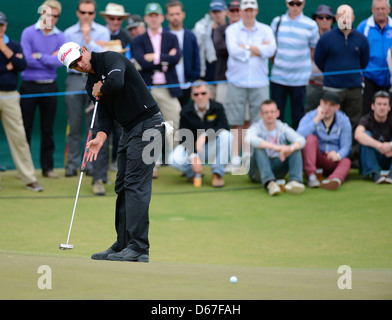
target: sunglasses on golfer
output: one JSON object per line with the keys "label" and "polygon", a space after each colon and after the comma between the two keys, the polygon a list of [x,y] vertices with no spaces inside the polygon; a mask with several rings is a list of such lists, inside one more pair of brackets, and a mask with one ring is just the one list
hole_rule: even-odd
{"label": "sunglasses on golfer", "polygon": [[294,7],[292,6],[297,6],[298,7],[302,6],[303,2],[297,2],[292,1],[288,2],[289,6]]}
{"label": "sunglasses on golfer", "polygon": [[75,60],[69,65],[69,69],[73,69],[77,66],[78,62],[80,62],[82,58],[82,55],[83,51],[81,47],[79,50],[80,56],[79,58]]}

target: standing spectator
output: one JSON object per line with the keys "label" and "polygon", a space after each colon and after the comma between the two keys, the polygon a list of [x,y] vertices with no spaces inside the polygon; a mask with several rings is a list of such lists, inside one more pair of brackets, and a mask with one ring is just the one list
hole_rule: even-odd
{"label": "standing spectator", "polygon": [[224,105],[225,105],[227,94],[227,80],[226,76],[228,55],[227,47],[226,42],[226,35],[225,33],[226,29],[229,25],[239,21],[241,19],[240,10],[240,2],[237,0],[233,0],[229,2],[227,15],[229,20],[223,25],[218,26],[215,30],[213,36],[213,41],[216,53],[217,58],[215,72],[215,79],[218,83],[216,85],[216,100]]}
{"label": "standing spectator", "polygon": [[304,109],[306,90],[311,74],[311,66],[315,47],[319,38],[319,30],[316,22],[302,13],[305,5],[305,0],[296,0],[294,1],[286,0],[286,5],[288,10],[284,15],[274,18],[271,25],[277,40],[277,50],[271,72],[271,98],[276,101],[280,112],[280,119],[284,122],[287,96],[290,96],[292,128],[296,129],[300,120],[304,114]]}
{"label": "standing spectator", "polygon": [[[372,16],[360,23],[357,30],[365,35],[369,41],[370,53],[369,62],[366,69],[384,69],[388,67],[386,61],[388,49],[392,46],[392,20],[389,16],[391,9],[389,0],[373,0],[371,9],[372,11]],[[384,90],[388,91],[391,85],[390,79],[391,75],[388,69],[384,70],[374,70],[364,73],[364,78],[363,105],[362,114],[364,115],[371,111],[372,100],[375,93],[380,90]]]}
{"label": "standing spectator", "polygon": [[223,106],[219,103],[210,99],[210,92],[208,84],[205,81],[197,80],[192,87],[192,101],[185,105],[181,112],[181,121],[180,128],[184,130],[191,131],[191,137],[192,142],[189,146],[189,141],[185,140],[175,148],[172,159],[170,162],[175,168],[183,172],[189,182],[193,182],[195,174],[202,174],[202,164],[207,163],[211,164],[212,180],[212,187],[224,187],[224,166],[228,161],[231,135]]}
{"label": "standing spectator", "polygon": [[122,23],[126,18],[131,15],[125,11],[123,6],[118,4],[112,3],[108,3],[105,9],[105,11],[101,11],[100,14],[105,20],[107,24],[107,28],[109,29],[110,33],[110,40],[121,40],[122,47],[124,51],[125,56],[129,59],[131,59],[131,50],[130,52],[132,40],[129,34],[125,31],[121,29]]}
{"label": "standing spectator", "polygon": [[320,101],[320,106],[315,110],[309,111],[301,120],[297,132],[306,138],[306,144],[303,150],[304,172],[308,179],[308,186],[312,188],[320,187],[320,183],[316,177],[316,169],[319,168],[323,169],[323,175],[328,177],[321,182],[321,187],[330,190],[335,190],[343,183],[350,169],[351,163],[348,157],[350,153],[352,141],[352,131],[349,118],[340,110],[340,98],[337,93],[325,91]]}
{"label": "standing spectator", "polygon": [[199,51],[196,38],[192,31],[184,27],[183,22],[185,18],[185,14],[182,2],[170,0],[166,5],[166,18],[169,23],[169,28],[170,32],[176,35],[178,40],[180,49],[182,53],[181,60],[177,63],[176,68],[178,78],[183,95],[178,98],[182,107],[189,102],[191,89],[191,83],[199,79],[200,71],[200,64]]}
{"label": "standing spectator", "polygon": [[[323,92],[323,75],[320,75],[321,71],[312,59],[312,76],[310,78],[309,83],[306,89],[306,99],[305,112],[313,110],[319,105],[319,102]],[[316,12],[311,16],[316,22],[319,28],[319,32],[320,36],[327,32],[331,30],[335,19],[332,9],[328,6],[324,5],[318,5]],[[318,74],[314,76],[313,74]]]}
{"label": "standing spectator", "polygon": [[[65,35],[55,26],[58,20],[62,9],[60,2],[53,0],[47,0],[39,7],[40,17],[37,23],[24,29],[21,38],[21,43],[27,64],[27,68],[21,73],[23,81],[20,88],[20,93],[24,95],[48,93],[54,93],[59,90],[55,81],[57,76],[56,71],[61,65],[57,58],[58,49],[65,43]],[[57,105],[57,95],[52,96],[41,96],[22,99],[20,105],[22,112],[27,141],[31,146],[31,139],[36,108],[39,107],[41,136],[40,155],[40,163],[43,177],[58,178],[58,175],[53,171],[54,165],[54,158],[55,144],[53,134],[53,129]]]}
{"label": "standing spectator", "polygon": [[[151,92],[157,102],[166,121],[172,121],[175,133],[179,128],[181,106],[179,102],[178,97],[182,95],[182,91],[178,86],[164,87],[158,87],[164,85],[178,85],[178,80],[175,66],[179,62],[181,55],[177,38],[176,36],[167,30],[163,30],[162,25],[164,18],[162,7],[157,3],[148,3],[145,8],[145,14],[144,19],[147,25],[147,32],[135,38],[133,43],[134,51],[134,57],[142,69],[140,73],[147,85],[152,87]],[[169,152],[173,151],[174,144],[166,138],[166,148]],[[154,169],[154,178],[158,178],[158,172],[159,162]]]}
{"label": "standing spectator", "polygon": [[35,171],[28,143],[26,137],[20,106],[20,97],[19,93],[16,89],[18,85],[18,72],[23,71],[26,67],[26,62],[21,45],[17,42],[9,38],[5,33],[8,25],[6,15],[0,11],[0,117],[4,130],[6,134],[8,143],[15,166],[22,181],[26,186],[27,189],[37,192],[43,190],[42,186],[38,183],[35,175]]}
{"label": "standing spectator", "polygon": [[[207,82],[211,82],[215,81],[215,70],[217,58],[213,41],[213,35],[217,27],[226,23],[227,8],[224,0],[210,0],[209,11],[203,18],[197,21],[192,31],[195,34],[199,48],[200,58],[200,77]],[[216,85],[210,85],[211,94],[211,98],[215,100],[216,94]]]}
{"label": "standing spectator", "polygon": [[[360,164],[361,172],[363,176],[371,175],[373,181],[377,184],[384,182],[392,184],[392,122],[390,97],[387,91],[378,91],[374,96],[371,107],[373,112],[362,116],[355,131],[355,138],[360,144]],[[389,173],[387,177],[381,175],[380,170],[389,170]]]}
{"label": "standing spectator", "polygon": [[252,125],[247,132],[246,141],[253,147],[253,151],[250,164],[249,175],[252,181],[261,183],[268,191],[271,196],[276,195],[280,193],[280,188],[277,184],[276,179],[283,179],[289,172],[289,182],[285,185],[285,189],[288,193],[299,194],[303,193],[305,189],[303,182],[303,168],[301,150],[305,145],[305,139],[294,130],[278,119],[279,115],[279,111],[276,104],[273,100],[267,100],[261,103],[260,112],[260,119]]}
{"label": "standing spectator", "polygon": [[146,32],[145,24],[143,21],[142,17],[139,15],[131,15],[128,19],[126,28],[131,38],[132,39],[133,39],[137,36],[142,34]]}
{"label": "standing spectator", "polygon": [[[256,0],[249,0],[241,2],[241,14],[242,18],[239,22],[229,25],[226,30],[226,42],[229,55],[226,75],[228,82],[228,87],[227,100],[224,106],[229,123],[234,133],[231,162],[225,170],[232,171],[239,167],[241,162],[240,156],[243,142],[242,129],[244,129],[246,107],[249,103],[249,110],[250,122],[253,123],[257,121],[259,117],[260,106],[263,101],[269,99],[268,59],[273,56],[276,49],[276,44],[272,30],[268,25],[259,22],[255,19],[258,13],[258,4]],[[247,155],[243,153],[243,163],[246,157]]]}
{"label": "standing spectator", "polygon": [[[72,41],[84,46],[91,52],[102,52],[104,43],[110,41],[110,33],[108,28],[94,22],[96,15],[96,2],[93,0],[80,0],[77,8],[76,15],[79,21],[64,31],[67,41]],[[85,94],[75,94],[73,95],[66,95],[65,99],[68,119],[69,123],[69,131],[67,139],[68,151],[67,167],[65,177],[77,176],[77,169],[80,165],[81,155],[83,114],[91,99]],[[82,73],[72,69],[68,69],[68,76],[65,83],[66,91],[75,91],[79,92],[85,90],[85,84],[87,77],[86,73]],[[91,166],[86,166],[86,174],[92,174],[96,171],[92,181],[94,194],[99,195],[105,194],[105,190],[103,185],[105,177],[107,174],[107,168],[98,168],[91,173]],[[87,129],[89,127],[88,120],[86,116]],[[94,161],[93,168],[97,164]],[[102,176],[99,179],[97,173]]]}
{"label": "standing spectator", "polygon": [[[340,108],[350,119],[352,129],[354,132],[362,113],[362,76],[361,72],[356,72],[344,73],[344,71],[348,71],[364,69],[368,65],[369,57],[369,45],[368,41],[364,35],[351,27],[354,20],[354,13],[351,7],[346,5],[342,5],[337,9],[336,18],[338,27],[324,34],[320,39],[317,45],[315,53],[315,64],[325,73],[336,73],[324,76],[324,90],[335,92],[339,94],[340,98]],[[359,145],[354,139],[352,145],[352,153],[350,157],[353,162],[353,167],[358,167]]]}

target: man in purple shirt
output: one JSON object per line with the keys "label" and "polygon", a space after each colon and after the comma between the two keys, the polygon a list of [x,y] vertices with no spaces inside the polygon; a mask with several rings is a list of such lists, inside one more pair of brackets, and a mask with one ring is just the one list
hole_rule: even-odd
{"label": "man in purple shirt", "polygon": [[[20,89],[21,94],[29,94],[52,93],[58,91],[57,85],[55,81],[56,77],[56,71],[61,65],[57,58],[58,49],[66,42],[65,35],[55,26],[61,13],[61,4],[56,0],[47,0],[39,7],[40,17],[37,23],[24,29],[21,39],[21,43],[27,64],[26,70],[22,72],[22,83]],[[38,105],[40,112],[41,140],[40,161],[43,177],[58,178],[58,175],[53,171],[54,165],[54,161],[53,156],[55,148],[53,133],[53,128],[57,104],[57,98],[55,94],[54,96],[37,96],[21,99],[20,103],[27,140],[30,145],[35,112]]]}

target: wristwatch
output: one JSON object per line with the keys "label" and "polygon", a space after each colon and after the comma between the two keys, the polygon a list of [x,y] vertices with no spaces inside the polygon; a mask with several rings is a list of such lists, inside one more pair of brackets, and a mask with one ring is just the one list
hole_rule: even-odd
{"label": "wristwatch", "polygon": [[250,45],[245,45],[245,49],[247,50],[250,50]]}
{"label": "wristwatch", "polygon": [[36,59],[39,60],[42,58],[42,53],[38,52],[37,54],[36,52]]}

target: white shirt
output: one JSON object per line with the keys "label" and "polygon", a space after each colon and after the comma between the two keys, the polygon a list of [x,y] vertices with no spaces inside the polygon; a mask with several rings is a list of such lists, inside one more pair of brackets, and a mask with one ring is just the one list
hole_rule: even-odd
{"label": "white shirt", "polygon": [[[245,27],[242,20],[228,26],[226,30],[226,43],[229,56],[227,64],[227,69],[226,76],[228,81],[232,82],[235,86],[247,88],[261,88],[269,85],[269,80],[268,75],[269,71],[268,66],[268,59],[274,55],[276,48],[276,42],[272,30],[268,25],[255,21],[254,25],[250,31]],[[251,51],[240,47],[241,44],[246,45],[257,46],[262,56],[255,56],[251,57]]]}

